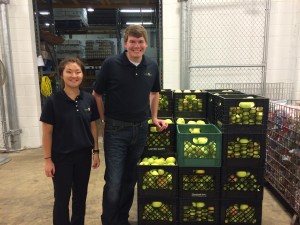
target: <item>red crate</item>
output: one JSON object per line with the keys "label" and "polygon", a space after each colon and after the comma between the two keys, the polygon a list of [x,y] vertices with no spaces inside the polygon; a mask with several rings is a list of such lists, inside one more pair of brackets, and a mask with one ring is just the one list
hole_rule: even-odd
{"label": "red crate", "polygon": [[257,200],[249,198],[246,198],[242,199],[222,199],[220,204],[221,208],[220,225],[261,225],[262,219],[262,200]]}
{"label": "red crate", "polygon": [[261,199],[263,198],[264,178],[264,168],[262,167],[257,168],[245,167],[221,167],[221,188],[222,186],[221,194],[221,198],[246,198],[244,197],[250,198]]}
{"label": "red crate", "polygon": [[219,208],[220,206],[220,202],[218,198],[180,198],[179,201],[179,224],[192,225],[219,225],[220,213],[219,214],[220,210]]}
{"label": "red crate", "polygon": [[207,197],[212,198],[210,197],[219,198],[220,196],[220,168],[197,167],[179,167],[178,172],[179,170],[179,176],[178,180],[179,186],[179,197],[184,198],[203,197]]}

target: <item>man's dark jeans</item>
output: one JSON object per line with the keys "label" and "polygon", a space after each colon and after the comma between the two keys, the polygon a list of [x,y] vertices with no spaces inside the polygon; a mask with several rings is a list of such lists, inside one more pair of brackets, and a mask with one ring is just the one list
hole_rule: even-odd
{"label": "man's dark jeans", "polygon": [[134,198],[134,188],[137,181],[137,164],[143,152],[144,146],[145,145],[148,131],[148,126],[147,121],[140,123],[130,124],[124,123],[112,123],[110,119],[105,125],[104,142],[104,148],[106,168],[105,173],[105,184],[103,192],[103,200],[102,204],[103,210],[101,218],[103,225],[120,225],[128,223],[129,212]]}

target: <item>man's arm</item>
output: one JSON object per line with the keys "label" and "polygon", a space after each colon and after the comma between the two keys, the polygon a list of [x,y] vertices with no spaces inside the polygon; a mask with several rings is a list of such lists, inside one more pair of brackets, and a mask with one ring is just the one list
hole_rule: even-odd
{"label": "man's arm", "polygon": [[92,93],[95,98],[97,106],[98,112],[99,112],[100,120],[101,121],[105,120],[104,119],[104,106],[103,102],[102,95],[97,94],[94,90],[93,93]]}
{"label": "man's arm", "polygon": [[160,131],[161,131],[167,128],[168,126],[168,124],[163,120],[157,118],[158,114],[159,96],[159,92],[150,92],[150,105],[151,115],[153,123],[154,124],[158,127]]}

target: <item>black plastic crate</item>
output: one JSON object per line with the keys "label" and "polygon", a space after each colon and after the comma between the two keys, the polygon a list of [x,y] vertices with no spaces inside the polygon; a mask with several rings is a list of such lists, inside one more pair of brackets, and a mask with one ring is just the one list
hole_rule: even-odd
{"label": "black plastic crate", "polygon": [[236,94],[243,94],[245,93],[236,90],[228,89],[211,89],[209,90],[205,90],[208,92],[207,101],[207,117],[210,123],[214,123],[215,125],[215,98],[218,96]]}
{"label": "black plastic crate", "polygon": [[176,127],[173,120],[173,118],[160,118],[165,120],[167,119],[171,119],[173,122],[172,124],[168,124],[168,128],[162,131],[158,131],[157,127],[153,124],[148,124],[148,133],[145,148],[144,146],[144,151],[149,151],[149,153],[151,153],[155,154],[155,152],[167,152],[165,153],[171,152],[175,152],[175,143],[176,143],[175,139],[176,133]]}
{"label": "black plastic crate", "polygon": [[173,197],[178,196],[178,165],[173,166],[163,165],[138,165],[138,183],[137,181],[138,188],[138,195],[140,196]]}
{"label": "black plastic crate", "polygon": [[246,95],[236,94],[234,95],[227,95],[217,96],[215,99],[215,124],[221,129],[223,133],[245,133],[266,132],[267,127],[269,104],[269,99],[261,96],[253,95]]}
{"label": "black plastic crate", "polygon": [[220,225],[261,225],[262,219],[262,200],[258,200],[249,198],[246,198],[242,199],[222,199],[220,204],[221,208]]}
{"label": "black plastic crate", "polygon": [[253,168],[249,167],[221,167],[221,198],[246,198],[263,199],[264,179],[264,167]]}
{"label": "black plastic crate", "polygon": [[141,225],[174,225],[178,224],[178,198],[173,198],[151,197],[148,198],[144,197],[138,197],[138,224]]}
{"label": "black plastic crate", "polygon": [[179,186],[179,197],[182,198],[205,197],[212,198],[212,197],[216,198],[220,198],[220,168],[197,167],[179,167],[178,172],[179,170],[179,176],[178,180]]}
{"label": "black plastic crate", "polygon": [[222,153],[222,166],[231,166],[236,167],[234,166],[262,167],[265,165],[266,149],[266,134],[242,134],[244,133],[237,134],[233,134],[223,133],[222,138],[222,146],[223,144]]}
{"label": "black plastic crate", "polygon": [[220,215],[220,202],[218,198],[179,198],[179,224],[194,225],[219,225]]}
{"label": "black plastic crate", "polygon": [[200,90],[177,90],[173,92],[174,107],[174,111],[173,115],[174,117],[193,118],[207,118],[206,106],[207,102],[207,92]]}
{"label": "black plastic crate", "polygon": [[162,89],[160,92],[159,98],[158,113],[158,117],[172,117],[173,115],[173,103],[174,105],[173,96],[173,91],[170,89]]}

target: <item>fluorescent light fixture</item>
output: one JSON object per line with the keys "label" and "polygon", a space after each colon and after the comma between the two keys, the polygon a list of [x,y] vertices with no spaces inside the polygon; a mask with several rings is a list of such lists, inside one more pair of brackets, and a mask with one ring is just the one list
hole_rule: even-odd
{"label": "fluorescent light fixture", "polygon": [[155,11],[152,9],[121,9],[120,12],[125,13],[142,13],[140,12],[145,13],[151,13]]}
{"label": "fluorescent light fixture", "polygon": [[39,11],[39,14],[44,15],[50,15],[50,12],[48,11]]}
{"label": "fluorescent light fixture", "polygon": [[87,11],[90,12],[94,12],[94,9],[92,8],[87,8]]}
{"label": "fluorescent light fixture", "polygon": [[141,25],[151,25],[154,23],[150,22],[126,22],[126,25],[138,24]]}
{"label": "fluorescent light fixture", "polygon": [[49,23],[45,23],[45,27],[46,25],[47,27],[51,25]]}

